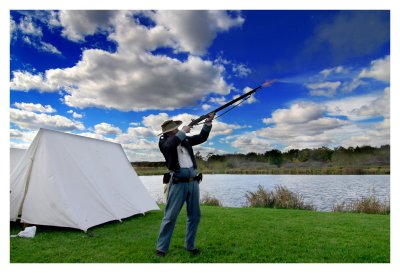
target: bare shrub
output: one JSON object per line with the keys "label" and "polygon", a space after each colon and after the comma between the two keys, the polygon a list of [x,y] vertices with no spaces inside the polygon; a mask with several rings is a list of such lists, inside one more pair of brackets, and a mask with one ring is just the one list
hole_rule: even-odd
{"label": "bare shrub", "polygon": [[380,214],[390,214],[390,206],[389,202],[381,202],[374,194],[370,194],[369,196],[353,201],[347,203],[345,202],[337,203],[333,205],[332,210],[336,212],[352,212],[357,213]]}
{"label": "bare shrub", "polygon": [[214,196],[210,196],[208,193],[205,193],[202,198],[200,202],[201,205],[214,206],[222,206],[221,202],[215,197]]}
{"label": "bare shrub", "polygon": [[315,210],[313,205],[305,202],[301,194],[292,192],[284,186],[276,186],[273,191],[269,191],[259,185],[256,192],[249,192],[245,195],[247,202],[248,207],[256,207],[279,208],[311,210]]}

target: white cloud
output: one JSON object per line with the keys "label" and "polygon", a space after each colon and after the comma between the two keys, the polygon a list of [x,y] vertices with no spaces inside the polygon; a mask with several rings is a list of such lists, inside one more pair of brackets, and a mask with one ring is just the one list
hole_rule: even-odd
{"label": "white cloud", "polygon": [[22,15],[30,18],[40,22],[44,25],[51,29],[51,30],[56,27],[60,27],[59,17],[59,13],[58,11],[48,10],[19,10],[13,12],[17,12]]}
{"label": "white cloud", "polygon": [[360,69],[350,68],[352,67],[339,66],[322,70],[322,71],[317,74],[307,79],[312,82],[310,82],[304,85],[310,90],[310,95],[315,96],[333,97],[339,90],[343,93],[349,93],[362,86],[367,86],[370,82],[368,78],[382,81],[388,83],[390,82],[390,56],[388,55],[380,59],[373,60],[368,67]]}
{"label": "white cloud", "polygon": [[367,118],[372,117],[380,117],[389,118],[390,116],[390,87],[386,87],[383,93],[383,94],[371,102],[372,103],[362,105],[361,107],[357,109],[357,108],[353,110],[353,113],[358,116]]}
{"label": "white cloud", "polygon": [[277,127],[270,127],[259,130],[258,132],[260,136],[268,138],[273,138],[279,140],[283,142],[299,136],[316,136],[330,130],[335,129],[348,124],[348,122],[335,118],[321,117],[316,119],[307,121],[303,123],[280,123],[275,126]]}
{"label": "white cloud", "polygon": [[122,56],[99,50],[86,50],[83,54],[82,60],[74,67],[65,69],[53,69],[46,71],[45,75],[33,75],[27,72],[15,72],[11,84],[12,89],[25,91],[35,89],[45,92],[56,91],[63,87],[69,94],[64,97],[65,103],[72,107],[82,108],[91,106],[105,108],[113,108],[125,111],[129,110],[170,109],[186,105],[193,105],[211,90],[217,93],[226,94],[230,88],[222,77],[223,68],[213,66],[211,62],[202,60],[197,57],[190,57],[183,62],[164,56],[155,56],[145,53],[138,59],[136,55]]}
{"label": "white cloud", "polygon": [[76,111],[71,110],[67,111],[67,112],[71,114],[73,118],[77,118],[78,119],[83,117],[83,115],[75,112]]}
{"label": "white cloud", "polygon": [[[108,39],[117,43],[117,52],[111,53],[96,49],[90,49],[83,51],[81,60],[73,67],[62,69],[51,69],[42,74],[34,75],[28,72],[14,71],[10,89],[25,91],[36,89],[40,92],[56,92],[60,90],[67,92],[63,100],[68,106],[80,108],[91,107],[112,108],[124,111],[132,110],[137,111],[152,109],[163,109],[170,110],[181,106],[195,105],[197,101],[203,98],[210,92],[226,95],[232,87],[224,81],[223,75],[225,70],[223,66],[190,54],[187,59],[181,60],[163,55],[154,55],[150,52],[160,47],[168,47],[177,50],[188,50],[201,51],[200,48],[192,49],[188,40],[201,38],[195,31],[202,31],[203,26],[186,26],[193,27],[190,38],[181,33],[180,25],[185,25],[189,19],[185,16],[179,17],[180,12],[170,14],[174,22],[168,23],[169,29],[164,24],[166,13],[150,13],[160,25],[148,26],[141,25],[133,18],[131,13],[125,11],[96,14],[90,13],[87,25],[79,28],[78,24],[73,23],[75,11],[60,13],[61,22],[70,37],[77,39],[98,31],[109,31]],[[191,14],[209,20],[203,24],[211,25],[213,33],[226,30],[230,27],[237,26],[241,20],[239,15],[234,18],[222,12],[207,12],[199,11]],[[76,21],[82,23],[86,13],[77,13]],[[210,44],[211,40],[201,44],[203,48]],[[234,21],[225,22],[229,18]],[[112,28],[107,28],[110,23]]]}
{"label": "white cloud", "polygon": [[42,29],[33,22],[31,17],[25,16],[20,19],[18,26],[19,31],[24,34],[35,36],[43,36]]}
{"label": "white cloud", "polygon": [[19,38],[26,44],[32,47],[37,49],[38,51],[45,52],[58,55],[62,55],[62,53],[53,45],[47,42],[42,41],[43,37],[43,32],[41,27],[36,24],[31,16],[25,16],[20,18],[18,25],[11,17],[10,23],[11,27],[11,37],[14,42]]}
{"label": "white cloud", "polygon": [[349,137],[343,140],[342,146],[346,147],[350,147],[362,146],[366,145],[378,147],[384,145],[390,144],[390,119],[384,119],[383,121],[371,126],[367,127],[358,127],[358,130]]}
{"label": "white cloud", "polygon": [[344,92],[351,92],[357,88],[362,85],[366,85],[367,83],[361,80],[360,78],[356,77],[350,81],[343,83],[342,86],[341,90]]}
{"label": "white cloud", "polygon": [[278,109],[272,113],[272,117],[262,120],[266,125],[273,124],[275,126],[263,128],[245,133],[240,135],[228,137],[233,147],[237,148],[242,152],[257,152],[264,151],[275,148],[284,149],[289,147],[306,148],[314,148],[324,146],[333,146],[337,144],[334,140],[337,138],[328,136],[329,133],[349,125],[349,122],[335,118],[324,117],[326,107],[315,103],[305,102],[293,104],[289,109]]}
{"label": "white cloud", "polygon": [[347,72],[347,69],[345,67],[341,66],[338,66],[336,67],[322,70],[320,73],[325,78],[333,74],[342,74]]}
{"label": "white cloud", "polygon": [[13,19],[11,15],[10,18],[10,35],[11,39],[14,39],[17,31],[18,27],[16,23]]}
{"label": "white cloud", "polygon": [[224,141],[228,143],[233,147],[238,149],[240,152],[244,153],[255,152],[259,153],[268,150],[272,149],[273,145],[274,142],[272,140],[264,138],[259,138],[261,137],[257,136],[257,132],[250,132],[243,134],[234,136],[226,138]]}
{"label": "white cloud", "polygon": [[211,105],[207,104],[202,104],[202,109],[205,110],[205,111],[210,109],[211,107]]}
{"label": "white cloud", "polygon": [[86,36],[95,34],[97,32],[106,31],[111,30],[112,26],[112,21],[115,15],[120,13],[116,11],[102,10],[62,10],[59,14],[59,22],[63,29],[62,34],[67,38],[73,41],[84,41]]}
{"label": "white cloud", "polygon": [[40,104],[28,103],[20,102],[22,103],[17,102],[13,104],[15,107],[22,110],[35,112],[48,113],[53,113],[57,111],[50,105],[46,105],[44,106]]}
{"label": "white cloud", "polygon": [[246,77],[251,74],[252,70],[245,65],[243,64],[233,64],[232,70],[235,76],[242,78]]}
{"label": "white cloud", "polygon": [[263,120],[265,124],[274,123],[293,124],[306,123],[310,121],[318,119],[322,117],[325,110],[323,106],[313,103],[307,103],[296,103],[292,105],[289,109],[281,109],[275,110],[272,114],[272,118],[268,118]]}
{"label": "white cloud", "polygon": [[55,46],[51,44],[46,42],[40,41],[39,47],[37,47],[39,51],[47,52],[58,55],[62,55],[62,54]]}
{"label": "white cloud", "polygon": [[161,125],[162,123],[170,118],[167,113],[160,113],[156,115],[153,114],[143,117],[143,121],[142,122],[145,126],[150,128],[155,131],[161,131]]}
{"label": "white cloud", "polygon": [[[262,121],[269,126],[268,127],[246,132],[239,135],[230,135],[223,140],[230,144],[241,152],[258,152],[276,148],[284,150],[292,148],[304,149],[305,148],[316,148],[324,146],[331,147],[343,146],[343,147],[368,145],[373,146],[380,146],[390,143],[390,89],[388,86],[384,91],[369,95],[348,97],[343,99],[329,101],[319,104],[307,102],[295,103],[288,109],[278,109],[273,112],[271,118],[266,118]],[[357,122],[363,120],[372,118],[383,118],[382,122]],[[347,118],[347,120],[336,118],[334,116],[341,116]]]}
{"label": "white cloud", "polygon": [[52,83],[48,80],[45,81],[44,76],[41,74],[34,75],[28,72],[17,71],[13,71],[12,74],[13,74],[13,78],[11,82],[10,87],[12,90],[25,91],[35,90],[39,90],[39,92],[52,92],[58,88],[61,88],[54,82]]}
{"label": "white cloud", "polygon": [[10,129],[10,138],[11,142],[16,142],[16,140],[19,140],[28,145],[32,142],[35,137],[37,133],[37,130],[26,130]]}
{"label": "white cloud", "polygon": [[210,103],[214,103],[220,105],[226,104],[227,102],[225,97],[211,97],[209,101]]}
{"label": "white cloud", "polygon": [[229,16],[225,11],[211,10],[195,11],[183,10],[185,11],[160,11],[148,13],[157,24],[163,26],[171,35],[173,40],[177,42],[174,46],[176,50],[190,52],[194,54],[204,54],[207,48],[216,36],[216,32],[226,31],[233,27],[243,25],[244,19],[239,15],[233,17]]}
{"label": "white cloud", "polygon": [[390,88],[388,87],[382,92],[369,95],[357,96],[349,97],[342,99],[338,100],[334,100],[326,102],[325,105],[327,108],[327,113],[332,116],[344,116],[351,120],[357,121],[359,120],[363,120],[375,117],[382,117],[386,118],[390,116]]}
{"label": "white cloud", "polygon": [[48,115],[40,112],[40,114],[24,110],[10,108],[10,119],[11,123],[17,126],[22,129],[34,129],[45,128],[58,130],[63,131],[82,130],[86,127],[80,122],[73,121],[63,116],[57,115]]}
{"label": "white cloud", "polygon": [[95,133],[99,135],[117,134],[117,135],[122,133],[121,129],[112,125],[108,123],[103,122],[99,124],[97,124],[94,126],[95,130]]}
{"label": "white cloud", "polygon": [[341,82],[337,81],[333,82],[323,82],[306,84],[305,86],[310,89],[310,95],[315,96],[321,96],[332,97],[336,92],[336,91],[341,84]]}
{"label": "white cloud", "polygon": [[383,81],[387,83],[391,82],[390,81],[390,56],[388,55],[384,57],[384,58],[371,61],[370,67],[369,67],[362,70],[359,75],[360,78],[373,78],[377,80]]}

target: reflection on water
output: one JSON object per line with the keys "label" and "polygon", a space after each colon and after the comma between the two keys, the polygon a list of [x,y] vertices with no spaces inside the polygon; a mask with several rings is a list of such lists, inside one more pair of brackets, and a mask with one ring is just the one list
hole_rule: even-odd
{"label": "reflection on water", "polygon": [[[206,193],[219,199],[224,207],[241,207],[246,205],[246,201],[245,194],[249,191],[256,191],[259,184],[271,191],[277,185],[285,186],[290,190],[301,194],[306,202],[310,202],[316,206],[317,210],[322,211],[331,211],[332,205],[338,202],[355,200],[373,193],[380,201],[389,201],[390,193],[390,175],[205,175],[200,187],[201,189],[201,196]],[[162,198],[163,185],[161,176],[141,176],[140,178],[149,191],[152,196],[156,200]]]}

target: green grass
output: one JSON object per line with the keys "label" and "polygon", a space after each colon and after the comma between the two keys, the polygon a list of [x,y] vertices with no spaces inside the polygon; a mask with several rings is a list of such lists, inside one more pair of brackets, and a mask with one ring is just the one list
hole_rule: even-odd
{"label": "green grass", "polygon": [[[183,249],[186,216],[184,209],[179,216],[168,254],[164,259],[155,256],[155,244],[162,217],[163,211],[148,212],[145,216],[131,217],[121,222],[110,222],[90,229],[87,234],[78,230],[40,226],[34,239],[20,238],[10,238],[10,263],[17,263],[195,263],[390,263],[390,216],[347,213],[333,213],[296,210],[256,208],[231,208],[202,206],[202,216],[197,238],[197,245],[202,251],[201,256],[193,257]],[[10,234],[16,234],[22,229],[19,224],[11,223]]]}

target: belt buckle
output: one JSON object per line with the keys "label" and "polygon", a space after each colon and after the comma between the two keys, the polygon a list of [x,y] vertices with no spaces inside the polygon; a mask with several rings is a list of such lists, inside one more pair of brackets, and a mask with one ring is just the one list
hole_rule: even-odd
{"label": "belt buckle", "polygon": [[193,178],[191,176],[189,179],[189,182],[192,182],[193,180]]}

